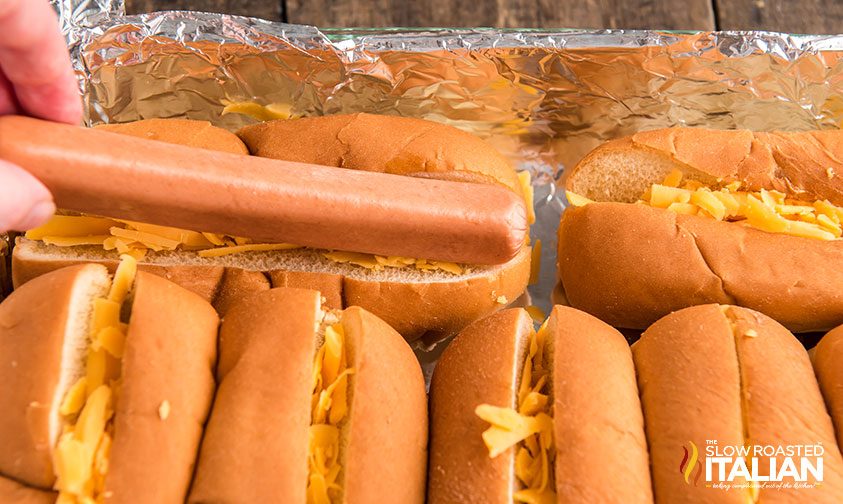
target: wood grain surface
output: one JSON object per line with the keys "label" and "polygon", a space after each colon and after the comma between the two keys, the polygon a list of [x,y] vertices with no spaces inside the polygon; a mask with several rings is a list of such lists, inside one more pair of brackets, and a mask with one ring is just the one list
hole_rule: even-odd
{"label": "wood grain surface", "polygon": [[229,13],[324,27],[445,26],[480,26],[542,28],[640,28],[706,30],[765,30],[795,33],[843,33],[843,0],[489,0],[127,0],[128,12],[135,13],[157,10],[184,9]]}

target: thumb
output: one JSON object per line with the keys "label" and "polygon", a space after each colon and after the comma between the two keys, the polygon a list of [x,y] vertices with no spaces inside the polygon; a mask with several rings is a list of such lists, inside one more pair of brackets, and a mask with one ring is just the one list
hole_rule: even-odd
{"label": "thumb", "polygon": [[56,208],[49,190],[40,182],[27,172],[15,165],[0,159],[0,234],[11,230],[24,231],[39,226],[48,220],[54,213]]}

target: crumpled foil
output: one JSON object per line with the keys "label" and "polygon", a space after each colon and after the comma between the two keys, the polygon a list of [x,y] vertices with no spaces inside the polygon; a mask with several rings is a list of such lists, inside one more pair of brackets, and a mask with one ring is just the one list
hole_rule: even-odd
{"label": "crumpled foil", "polygon": [[88,123],[121,122],[152,117],[185,117],[208,120],[233,130],[251,121],[242,115],[220,115],[225,103],[244,101],[287,104],[295,116],[366,112],[418,117],[454,125],[485,138],[521,168],[533,173],[538,219],[531,234],[543,244],[541,281],[529,289],[535,304],[547,309],[555,275],[555,232],[566,201],[558,186],[568,168],[601,142],[641,130],[678,125],[761,130],[798,130],[839,127],[843,118],[843,36],[799,36],[762,32],[722,32],[682,33],[642,31],[447,29],[438,30],[382,29],[326,30],[241,17],[191,12],[164,12],[125,17],[121,0],[55,0],[68,39],[86,105]]}

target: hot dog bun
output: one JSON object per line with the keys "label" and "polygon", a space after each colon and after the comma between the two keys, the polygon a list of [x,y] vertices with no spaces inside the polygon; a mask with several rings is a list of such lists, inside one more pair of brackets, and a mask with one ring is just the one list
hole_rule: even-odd
{"label": "hot dog bun", "polygon": [[[379,316],[410,341],[426,336],[436,339],[457,332],[470,322],[499,309],[524,292],[530,275],[531,248],[525,245],[513,259],[500,266],[461,265],[459,274],[441,269],[421,270],[412,266],[377,270],[327,259],[321,252],[308,249],[245,253],[205,259],[190,251],[147,252],[140,265],[141,269],[156,273],[195,292],[212,303],[222,313],[245,293],[283,286],[319,289],[326,296],[328,306],[336,308],[358,305]],[[282,147],[291,149],[287,160],[300,161],[305,154],[312,155],[311,163],[331,161],[319,153],[336,151],[338,121],[356,132],[352,143],[355,162],[367,159],[362,153],[372,151],[372,159],[383,160],[383,164],[364,164],[364,168],[386,167],[393,172],[425,175],[429,169],[436,177],[447,178],[454,172],[454,179],[498,184],[522,193],[515,172],[495,150],[471,135],[445,126],[431,127],[424,121],[364,115],[353,122],[346,117],[271,122],[246,129],[241,133],[255,152],[280,157]],[[98,246],[58,247],[20,237],[13,253],[12,283],[18,286],[48,271],[82,262],[97,262],[114,269],[118,254]],[[179,120],[174,128],[169,119],[143,121],[107,127],[111,131],[239,153],[242,147],[234,135],[199,121]],[[388,137],[384,129],[395,129],[397,139],[407,139],[407,125],[433,129],[419,138],[439,142],[448,156],[443,158],[437,149],[424,150],[412,141],[406,149],[391,150],[376,157],[374,153]],[[378,132],[377,138],[356,131],[361,120]],[[406,164],[388,163],[386,153]],[[324,122],[325,130],[316,126]],[[310,146],[323,146],[311,151]]]}
{"label": "hot dog bun", "polygon": [[[621,334],[593,317],[568,307],[556,306],[544,329],[544,365],[549,371],[551,403],[547,411],[552,415],[555,465],[555,491],[558,502],[652,502],[646,443],[631,354],[628,345]],[[518,402],[519,390],[533,337],[532,320],[524,309],[508,309],[474,323],[461,332],[445,351],[434,372],[431,387],[431,448],[428,499],[431,504],[450,502],[509,503],[521,485],[513,472],[518,450],[510,447],[492,459],[482,436],[489,424],[474,413],[479,405],[514,408]]]}
{"label": "hot dog bun", "polygon": [[98,129],[153,140],[199,148],[237,154],[248,154],[248,147],[235,135],[206,121],[173,118],[165,119],[151,118],[128,123],[114,124],[102,124],[95,127]]}
{"label": "hot dog bun", "polygon": [[[422,271],[411,268],[372,270],[354,265],[333,262],[315,251],[253,252],[210,259],[202,258],[191,252],[165,252],[150,254],[140,262],[140,268],[168,279],[196,293],[224,314],[233,303],[247,293],[278,287],[313,288],[323,292],[332,308],[360,306],[379,316],[410,341],[425,337],[437,338],[455,333],[474,320],[500,309],[523,293],[530,276],[530,249],[526,246],[514,260],[500,266],[482,267],[474,266],[459,275],[443,271]],[[25,239],[19,239],[13,253],[13,285],[19,286],[44,273],[69,265],[92,262],[102,264],[113,270],[118,262],[113,253],[94,247],[56,247]]]}
{"label": "hot dog bun", "polygon": [[[78,443],[64,438],[64,426],[96,425],[96,421],[85,423],[84,417],[96,418],[95,408],[86,414],[88,405],[100,391],[108,394],[107,411],[114,410],[112,427],[105,426],[111,442],[103,490],[113,502],[183,502],[188,489],[205,419],[209,410],[214,387],[213,372],[216,356],[216,334],[218,317],[211,306],[192,293],[157,276],[141,272],[127,287],[128,296],[122,305],[123,337],[119,361],[103,363],[104,369],[116,368],[117,381],[104,380],[104,384],[85,394],[86,381],[92,387],[92,354],[105,348],[92,346],[92,338],[100,338],[97,303],[110,303],[114,290],[105,266],[88,264],[61,269],[44,275],[16,290],[0,307],[0,346],[3,358],[0,376],[9,385],[2,390],[4,413],[0,422],[0,474],[28,485],[50,490],[56,482],[58,445]],[[78,414],[59,412],[81,392]],[[78,467],[72,456],[64,461],[68,468]],[[80,426],[77,435],[89,432]],[[82,438],[86,444],[98,439]],[[120,390],[114,403],[114,390]]]}
{"label": "hot dog bun", "polygon": [[[632,347],[646,426],[656,502],[678,502],[745,503],[753,496],[747,488],[719,489],[716,466],[713,481],[705,481],[706,451],[714,440],[718,447],[753,445],[823,445],[824,480],[818,487],[758,488],[760,502],[839,502],[843,496],[843,461],[806,352],[797,339],[782,326],[763,314],[743,308],[713,304],[687,308],[666,316],[651,326]],[[760,456],[759,475],[769,474],[768,458]],[[784,478],[784,482],[794,483],[793,478]]]}
{"label": "hot dog bun", "polygon": [[836,429],[838,445],[843,441],[843,392],[843,354],[843,325],[827,333],[813,349],[813,362],[816,375],[828,409]]}
{"label": "hot dog bun", "polygon": [[521,196],[522,188],[510,163],[493,148],[476,136],[447,125],[413,118],[357,113],[357,114],[270,121],[244,127],[238,133],[253,155],[278,159],[354,169],[447,180],[503,185]]}
{"label": "hot dog bun", "polygon": [[827,330],[843,323],[843,272],[838,266],[843,260],[843,239],[829,241],[769,231],[709,217],[691,206],[692,216],[644,204],[633,204],[654,184],[659,184],[675,170],[685,179],[717,190],[737,181],[740,191],[779,191],[782,197],[840,205],[843,197],[843,136],[840,132],[762,133],[675,128],[640,133],[599,146],[576,166],[566,182],[567,191],[593,200],[565,210],[560,224],[558,247],[558,275],[569,304],[618,327],[643,329],[671,311],[698,304],[713,303],[735,304],[764,312],[795,332]]}
{"label": "hot dog bun", "polygon": [[98,267],[76,266],[57,271],[39,278],[10,295],[0,306],[0,345],[3,349],[2,379],[9,385],[2,391],[8,413],[0,416],[0,439],[4,448],[0,453],[0,473],[32,486],[50,489],[55,480],[52,464],[51,453],[60,435],[61,423],[58,406],[69,388],[80,374],[78,358],[82,351],[75,348],[86,348],[88,316],[93,297],[106,291],[108,279],[105,271]]}
{"label": "hot dog bun", "polygon": [[[390,502],[417,503],[424,502],[427,432],[426,396],[421,370],[407,344],[394,330],[366,311],[354,306],[342,312],[325,312],[320,305],[320,294],[312,290],[279,288],[256,294],[234,306],[224,320],[220,338],[219,387],[203,443],[189,502],[306,502],[309,478],[309,430],[316,423],[311,398],[314,391],[314,358],[326,342],[327,327],[342,326],[342,351],[352,372],[347,379],[348,412],[336,423],[339,433],[339,484],[343,490],[334,502],[376,502],[387,498]],[[337,389],[333,389],[332,404],[339,402]]]}
{"label": "hot dog bun", "polygon": [[808,199],[827,199],[838,205],[843,205],[843,135],[839,130],[800,132],[752,132],[748,130],[714,130],[699,128],[668,128],[636,133],[631,136],[607,142],[594,150],[578,163],[566,180],[566,189],[596,201],[610,201],[635,202],[651,184],[661,181],[675,168],[682,170],[687,177],[706,183],[741,181],[750,190],[764,189],[804,195]]}

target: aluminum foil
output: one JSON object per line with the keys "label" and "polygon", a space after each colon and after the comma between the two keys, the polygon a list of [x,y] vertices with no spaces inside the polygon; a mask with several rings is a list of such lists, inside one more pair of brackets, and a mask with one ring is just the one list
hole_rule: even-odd
{"label": "aluminum foil", "polygon": [[208,120],[232,130],[250,121],[241,115],[220,116],[225,103],[243,101],[289,105],[293,115],[306,116],[362,111],[424,118],[454,125],[487,139],[519,168],[533,173],[538,219],[531,232],[543,245],[541,282],[529,289],[535,304],[547,309],[555,275],[555,232],[566,201],[558,186],[568,168],[601,142],[640,130],[678,125],[763,130],[797,130],[839,127],[843,117],[843,36],[799,36],[762,32],[682,33],[610,30],[606,31],[562,30],[326,30],[241,17],[191,12],[166,12],[124,17],[120,0],[54,0],[71,48],[87,110],[87,123],[120,122],[152,117],[185,117]]}

